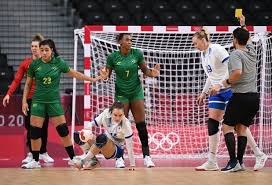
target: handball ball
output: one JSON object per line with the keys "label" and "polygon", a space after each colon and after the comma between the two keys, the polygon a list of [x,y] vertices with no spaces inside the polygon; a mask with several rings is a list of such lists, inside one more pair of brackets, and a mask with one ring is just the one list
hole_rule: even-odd
{"label": "handball ball", "polygon": [[81,141],[86,142],[89,140],[92,140],[94,136],[92,132],[92,130],[90,130],[84,129],[80,131],[79,137]]}

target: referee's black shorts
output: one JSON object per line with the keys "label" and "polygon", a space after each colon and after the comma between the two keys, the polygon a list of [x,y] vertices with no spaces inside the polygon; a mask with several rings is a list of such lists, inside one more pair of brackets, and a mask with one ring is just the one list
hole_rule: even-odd
{"label": "referee's black shorts", "polygon": [[253,120],[259,109],[260,97],[258,93],[233,93],[233,95],[229,101],[227,105],[224,117],[223,123],[230,126],[234,126],[238,124],[242,124],[247,127],[253,124]]}

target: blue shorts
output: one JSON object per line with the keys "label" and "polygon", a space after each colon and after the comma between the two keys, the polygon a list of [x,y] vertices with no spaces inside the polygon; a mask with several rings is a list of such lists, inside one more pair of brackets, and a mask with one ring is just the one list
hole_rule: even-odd
{"label": "blue shorts", "polygon": [[230,88],[226,88],[228,89],[223,89],[219,91],[219,93],[213,96],[210,96],[209,99],[208,108],[212,108],[221,110],[225,110],[226,106],[228,102],[232,96],[232,92]]}
{"label": "blue shorts", "polygon": [[105,159],[113,159],[122,157],[124,152],[124,149],[117,145],[115,145],[115,151],[111,157]]}

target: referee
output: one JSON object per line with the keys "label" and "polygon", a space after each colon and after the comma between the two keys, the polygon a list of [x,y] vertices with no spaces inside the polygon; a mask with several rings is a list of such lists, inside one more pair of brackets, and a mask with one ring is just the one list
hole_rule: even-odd
{"label": "referee", "polygon": [[[245,21],[245,17],[241,15],[240,19],[240,23],[241,27],[236,28],[233,32],[233,45],[235,49],[230,55],[229,68],[230,75],[228,79],[223,81],[222,86],[228,86],[230,85],[233,91],[233,95],[228,104],[226,110],[224,117],[223,124],[223,129],[225,140],[226,145],[229,153],[230,159],[226,167],[220,170],[226,172],[232,172],[239,171],[243,170],[243,157],[247,143],[247,139],[245,131],[252,124],[254,116],[255,116],[259,109],[259,95],[257,92],[257,80],[256,65],[257,61],[256,52],[252,43],[250,39],[250,33],[246,30]],[[236,129],[237,135],[237,156],[235,150],[236,146],[235,143],[234,128]]]}

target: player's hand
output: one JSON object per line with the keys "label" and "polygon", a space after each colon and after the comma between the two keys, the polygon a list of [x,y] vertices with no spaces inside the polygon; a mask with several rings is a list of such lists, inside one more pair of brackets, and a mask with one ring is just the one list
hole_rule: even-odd
{"label": "player's hand", "polygon": [[11,96],[7,95],[3,98],[3,102],[2,102],[4,107],[6,107],[9,103],[10,97]]}
{"label": "player's hand", "polygon": [[246,16],[242,15],[238,18],[241,26],[244,25],[245,25],[245,17]]}
{"label": "player's hand", "polygon": [[151,68],[151,75],[152,77],[156,77],[159,76],[160,66],[159,64],[156,64],[152,70]]}
{"label": "player's hand", "polygon": [[23,102],[22,105],[22,111],[26,117],[28,114],[27,112],[29,111],[29,110],[27,102]]}
{"label": "player's hand", "polygon": [[200,106],[204,105],[204,99],[206,98],[206,94],[205,93],[201,93],[197,98],[197,104]]}
{"label": "player's hand", "polygon": [[100,71],[100,75],[103,80],[107,80],[109,73],[109,72],[104,66]]}

